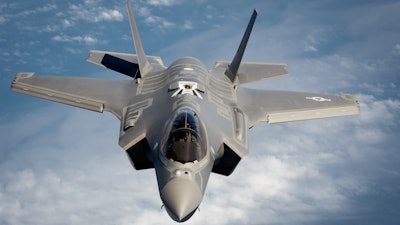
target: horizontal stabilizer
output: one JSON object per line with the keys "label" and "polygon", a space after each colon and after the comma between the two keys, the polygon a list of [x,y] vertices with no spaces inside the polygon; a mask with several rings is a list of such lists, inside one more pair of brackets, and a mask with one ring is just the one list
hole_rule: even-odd
{"label": "horizontal stabilizer", "polygon": [[115,71],[126,75],[131,77],[135,79],[140,78],[141,78],[138,64],[127,61],[111,55],[107,54],[105,54],[101,62],[101,64],[110,69]]}
{"label": "horizontal stabilizer", "polygon": [[[115,52],[99,51],[95,50],[91,50],[87,59],[90,62],[110,69],[128,76],[132,77],[136,79],[141,77],[141,75],[138,64],[138,58],[136,54],[121,53]],[[166,68],[165,67],[160,57],[154,56],[146,56],[147,60],[152,66],[155,70],[157,69],[161,70]]]}
{"label": "horizontal stabilizer", "polygon": [[[271,78],[276,76],[285,75],[288,73],[286,64],[278,63],[270,63],[248,62],[242,62],[237,72],[237,76],[239,80],[239,84],[244,84],[254,82],[265,79]],[[227,69],[230,63],[226,61],[217,61],[214,66],[213,71],[222,71]]]}

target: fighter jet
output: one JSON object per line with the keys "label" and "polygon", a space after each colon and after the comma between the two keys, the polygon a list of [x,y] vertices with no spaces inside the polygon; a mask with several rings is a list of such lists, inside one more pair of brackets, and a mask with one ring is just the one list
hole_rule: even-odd
{"label": "fighter jet", "polygon": [[242,58],[258,12],[255,9],[236,53],[231,61],[217,61],[210,70],[198,59],[190,57],[179,58],[166,68],[160,57],[145,55],[129,0],[126,5],[136,53],[132,54],[91,50],[87,60],[92,63],[118,72],[129,77],[125,80],[107,80],[90,78],[57,76],[36,76],[30,72],[17,73],[10,90],[17,92],[98,112],[112,112],[120,121],[119,144],[127,155],[133,167],[137,170],[155,168],[160,197],[167,212],[172,219],[179,222],[187,221],[197,210],[202,200],[211,172],[227,176],[231,174],[242,158],[248,154],[248,130],[260,122],[277,123],[338,116],[356,115],[360,112],[359,105],[355,96],[348,94],[332,95],[283,91],[259,90],[243,87],[244,84],[287,74],[287,64],[256,62],[242,62]]}

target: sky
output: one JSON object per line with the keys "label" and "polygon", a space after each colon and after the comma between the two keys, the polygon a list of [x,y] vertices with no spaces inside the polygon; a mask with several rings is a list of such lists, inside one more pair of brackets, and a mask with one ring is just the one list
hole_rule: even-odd
{"label": "sky", "polygon": [[[400,2],[388,0],[351,0],[347,1],[319,0],[290,1],[286,0],[215,1],[207,0],[137,0],[132,3],[146,54],[161,56],[167,66],[179,57],[192,56],[202,60],[210,69],[216,60],[231,60],[254,8],[258,9],[258,16],[243,61],[279,62],[288,63],[289,74],[249,85],[253,88],[302,91],[330,94],[349,93],[357,95],[361,106],[361,114],[356,116],[277,124],[259,124],[250,130],[250,153],[241,161],[232,175],[227,177],[212,173],[200,210],[185,224],[400,224],[400,25]],[[118,143],[119,120],[109,113],[100,114],[11,92],[9,88],[16,73],[22,71],[33,71],[38,75],[94,77],[105,79],[125,79],[124,76],[86,62],[86,58],[90,49],[134,53],[124,0],[44,1],[18,1],[2,0],[0,6],[0,224],[175,224],[162,209],[154,170],[135,171]]]}

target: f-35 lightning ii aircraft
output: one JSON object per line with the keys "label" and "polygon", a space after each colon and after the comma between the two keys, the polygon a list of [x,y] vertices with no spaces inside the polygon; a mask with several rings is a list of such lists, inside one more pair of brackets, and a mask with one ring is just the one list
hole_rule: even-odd
{"label": "f-35 lightning ii aircraft", "polygon": [[287,74],[286,64],[240,62],[257,15],[254,11],[235,56],[231,62],[218,61],[210,71],[197,59],[189,57],[181,58],[172,63],[169,67],[165,67],[160,57],[145,55],[136,25],[131,6],[128,0],[127,7],[136,53],[131,54],[90,50],[88,61],[132,77],[127,80],[105,80],[75,77],[37,76],[27,72],[17,73],[10,90],[98,112],[108,111],[114,114],[121,122],[119,144],[125,151],[135,169],[139,170],[151,168],[155,169],[161,199],[167,212],[173,220],[180,222],[188,220],[200,205],[211,172],[229,176],[239,162],[248,152],[248,129],[261,122],[276,123],[337,116],[353,115],[359,113],[359,106],[355,96],[344,94],[334,96],[321,94],[258,90],[246,88],[240,85]]}

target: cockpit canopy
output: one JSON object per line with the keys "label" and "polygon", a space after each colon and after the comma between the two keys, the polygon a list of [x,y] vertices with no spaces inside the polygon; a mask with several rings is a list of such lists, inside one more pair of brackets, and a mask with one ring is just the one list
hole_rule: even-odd
{"label": "cockpit canopy", "polygon": [[204,135],[203,130],[197,116],[194,112],[187,110],[178,113],[174,119],[169,130],[169,134],[166,142],[164,148],[164,153],[168,160],[173,161],[184,163],[191,162],[195,162],[199,161],[205,157],[206,153],[206,145],[203,139]]}

